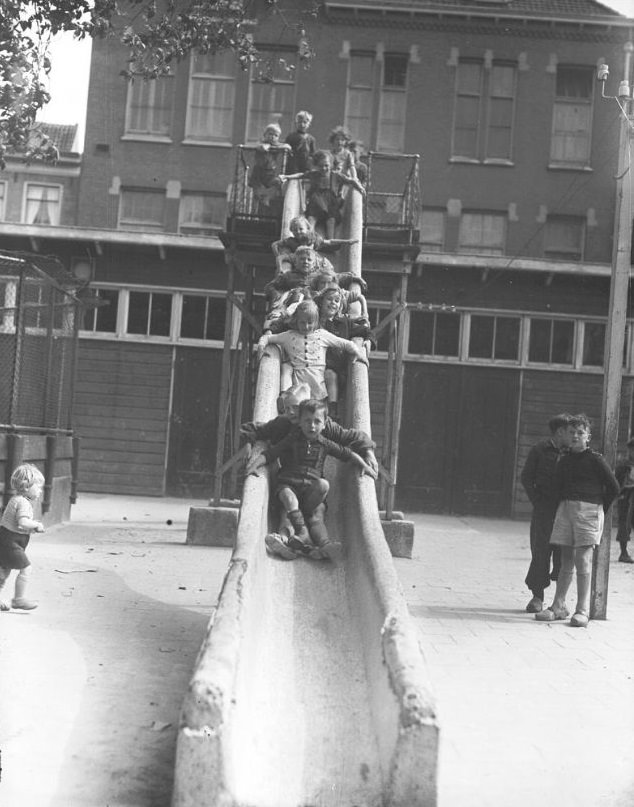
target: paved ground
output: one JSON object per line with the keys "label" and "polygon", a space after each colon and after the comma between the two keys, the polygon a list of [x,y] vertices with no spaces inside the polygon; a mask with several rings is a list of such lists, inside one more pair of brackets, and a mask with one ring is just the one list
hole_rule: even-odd
{"label": "paved ground", "polygon": [[[224,576],[230,549],[184,546],[188,510],[192,501],[84,495],[73,509],[73,521],[34,538],[30,552],[35,571],[33,594],[41,603],[38,611],[0,614],[0,748],[2,752],[1,807],[169,807],[176,728],[181,700]],[[407,602],[419,628],[438,700],[441,723],[440,807],[632,807],[634,803],[634,640],[634,567],[616,563],[611,566],[607,621],[593,621],[587,630],[537,623],[523,610],[528,597],[522,583],[528,559],[528,524],[509,521],[417,515],[414,558],[394,560]]]}

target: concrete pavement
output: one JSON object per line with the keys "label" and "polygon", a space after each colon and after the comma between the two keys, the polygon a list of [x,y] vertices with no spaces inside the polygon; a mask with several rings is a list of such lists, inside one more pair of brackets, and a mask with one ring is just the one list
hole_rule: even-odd
{"label": "concrete pavement", "polygon": [[[184,545],[189,507],[201,502],[82,494],[73,509],[72,522],[33,537],[30,554],[35,570],[31,595],[41,603],[38,611],[0,614],[0,748],[2,752],[1,807],[168,807],[170,798],[178,710],[230,557],[229,549]],[[564,623],[540,624],[523,611],[529,595],[523,584],[529,556],[527,523],[479,518],[409,515],[416,525],[413,558],[394,561],[410,611],[417,624],[438,701],[441,725],[439,807],[631,807],[634,803],[634,645],[631,621],[634,613],[634,567],[614,562],[611,566],[607,621],[592,621],[588,629],[572,629]]]}

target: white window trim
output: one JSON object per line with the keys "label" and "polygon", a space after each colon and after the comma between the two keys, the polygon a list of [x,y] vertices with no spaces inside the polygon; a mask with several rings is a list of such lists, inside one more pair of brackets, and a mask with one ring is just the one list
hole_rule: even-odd
{"label": "white window trim", "polygon": [[[220,349],[224,347],[224,340],[193,339],[180,337],[183,297],[187,295],[211,297],[226,301],[226,290],[213,290],[196,288],[188,289],[173,287],[150,287],[138,284],[121,284],[106,282],[97,282],[92,285],[97,289],[105,289],[119,292],[115,331],[111,332],[96,331],[81,329],[79,333],[80,338],[91,340],[120,341],[141,343],[167,344]],[[129,310],[129,295],[131,291],[172,295],[171,320],[169,336],[161,336],[126,333]],[[233,349],[237,348],[242,317],[238,308],[233,306],[231,345]],[[242,300],[243,294],[235,294]]]}
{"label": "white window trim", "polygon": [[23,192],[21,215],[21,223],[27,223],[26,218],[27,202],[28,190],[30,186],[57,188],[59,191],[59,222],[49,226],[57,226],[62,223],[63,195],[64,188],[63,184],[43,182],[25,182]]}
{"label": "white window trim", "polygon": [[[140,132],[129,131],[131,108],[131,94],[133,83],[128,81],[125,110],[124,133],[120,139],[123,141],[133,141],[163,143],[172,143],[172,136],[160,133]],[[172,91],[172,99],[170,121],[170,132],[174,123],[174,103],[175,89],[173,85]],[[172,83],[175,84],[175,77],[171,75]],[[140,76],[136,80],[143,81]]]}
{"label": "white window trim", "polygon": [[232,134],[235,126],[235,115],[238,99],[237,76],[230,77],[220,74],[198,74],[194,73],[194,58],[191,54],[189,61],[188,80],[187,89],[185,123],[183,144],[212,147],[229,147],[233,148],[233,136],[228,140],[220,140],[199,139],[189,133],[190,123],[191,125],[190,99],[192,91],[192,79],[196,76],[203,76],[210,80],[234,81],[234,106],[231,129],[232,129]]}

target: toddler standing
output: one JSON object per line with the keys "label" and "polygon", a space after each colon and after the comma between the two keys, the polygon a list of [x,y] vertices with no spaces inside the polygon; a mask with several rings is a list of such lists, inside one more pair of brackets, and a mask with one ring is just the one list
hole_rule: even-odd
{"label": "toddler standing", "polygon": [[[0,520],[0,591],[13,569],[19,570],[15,583],[14,597],[10,604],[12,608],[24,610],[31,610],[37,607],[36,603],[26,598],[26,591],[31,572],[31,565],[25,551],[32,532],[44,532],[43,523],[34,519],[33,505],[41,496],[45,480],[41,472],[32,464],[22,464],[15,469],[11,477],[11,487],[15,493],[9,501]],[[6,611],[10,608],[5,602],[0,601],[0,610]]]}

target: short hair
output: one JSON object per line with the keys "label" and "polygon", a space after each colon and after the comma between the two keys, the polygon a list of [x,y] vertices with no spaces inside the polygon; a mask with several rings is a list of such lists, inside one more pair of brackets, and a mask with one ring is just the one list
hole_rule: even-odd
{"label": "short hair", "polygon": [[299,225],[297,224],[303,223],[307,224],[311,230],[313,229],[308,219],[304,215],[300,215],[292,218],[289,223],[289,230],[293,231],[293,227]]}
{"label": "short hair", "polygon": [[548,425],[551,432],[553,434],[560,428],[565,428],[570,425],[571,421],[573,417],[571,413],[561,413],[554,416],[549,420]]}
{"label": "short hair", "polygon": [[316,304],[311,300],[304,300],[298,304],[291,318],[291,329],[295,329],[298,317],[303,314],[305,319],[312,324],[318,327],[319,321],[319,311]]}
{"label": "short hair", "polygon": [[316,260],[317,254],[311,246],[307,245],[303,245],[296,248],[292,258],[293,267],[295,265],[301,255],[306,253],[310,253]]}
{"label": "short hair", "polygon": [[13,490],[17,493],[22,493],[29,489],[34,483],[44,484],[45,480],[44,476],[37,467],[29,463],[25,463],[17,467],[13,472],[11,476],[10,483]]}
{"label": "short hair", "polygon": [[332,129],[329,136],[328,141],[332,144],[334,144],[335,139],[339,136],[343,137],[348,145],[351,143],[352,139],[350,132],[342,125],[339,125]]}
{"label": "short hair", "polygon": [[276,132],[278,136],[281,136],[282,131],[280,126],[276,123],[271,123],[266,126],[264,130],[264,134],[265,134],[270,131],[272,131]]}
{"label": "short hair", "polygon": [[300,416],[306,412],[314,414],[318,411],[323,411],[326,416],[328,413],[328,407],[326,401],[312,398],[302,401],[299,405],[299,412]]}
{"label": "short hair", "polygon": [[301,110],[296,113],[295,117],[295,121],[296,121],[300,118],[305,118],[309,123],[312,122],[313,117],[312,113],[309,112],[305,110]]}
{"label": "short hair", "polygon": [[591,433],[592,427],[592,423],[589,417],[584,413],[579,413],[571,417],[570,425],[577,428],[582,428]]}
{"label": "short hair", "polygon": [[329,152],[320,149],[315,152],[313,156],[313,164],[317,164],[325,159],[327,159],[330,163],[331,159],[331,156]]}

